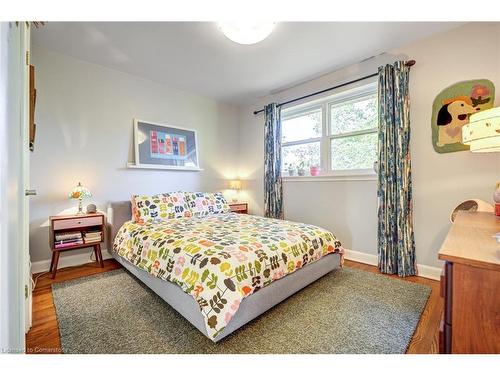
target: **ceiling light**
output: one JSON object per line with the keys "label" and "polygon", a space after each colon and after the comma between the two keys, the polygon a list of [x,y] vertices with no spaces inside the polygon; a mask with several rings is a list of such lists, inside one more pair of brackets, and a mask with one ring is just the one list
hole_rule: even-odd
{"label": "ceiling light", "polygon": [[254,44],[263,40],[271,34],[276,24],[275,22],[244,22],[240,23],[234,22],[224,22],[218,24],[218,27],[226,37],[235,42],[241,44]]}

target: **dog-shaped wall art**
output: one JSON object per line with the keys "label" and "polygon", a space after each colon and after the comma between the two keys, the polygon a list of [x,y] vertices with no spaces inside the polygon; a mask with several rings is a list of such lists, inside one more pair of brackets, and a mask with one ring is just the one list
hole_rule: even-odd
{"label": "dog-shaped wall art", "polygon": [[487,109],[492,107],[494,102],[494,86],[492,82],[488,80],[471,80],[457,83],[443,90],[436,98],[433,105],[432,130],[433,145],[435,150],[440,153],[460,151],[469,149],[470,148],[462,143],[462,127],[468,123],[470,115],[482,110]]}

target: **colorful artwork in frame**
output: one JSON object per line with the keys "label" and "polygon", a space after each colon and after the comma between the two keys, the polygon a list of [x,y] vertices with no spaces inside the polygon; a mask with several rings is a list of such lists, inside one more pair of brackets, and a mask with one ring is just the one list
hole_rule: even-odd
{"label": "colorful artwork in frame", "polygon": [[468,123],[471,114],[493,107],[495,96],[495,88],[493,82],[485,79],[479,79],[459,82],[448,87],[443,90],[438,94],[433,103],[432,122],[432,140],[435,151],[439,153],[445,153],[469,150],[469,146],[462,144],[462,127]]}
{"label": "colorful artwork in frame", "polygon": [[134,140],[135,162],[135,167],[167,169],[194,170],[200,170],[198,160],[197,139],[195,130],[169,126],[136,119],[134,119]]}

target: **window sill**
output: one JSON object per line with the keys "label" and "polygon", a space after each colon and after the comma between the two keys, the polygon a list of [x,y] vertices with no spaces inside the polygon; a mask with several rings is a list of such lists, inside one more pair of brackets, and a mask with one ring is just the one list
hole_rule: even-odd
{"label": "window sill", "polygon": [[306,176],[283,176],[282,179],[283,182],[320,182],[343,181],[377,181],[377,174],[373,173],[352,173],[354,174],[332,175]]}

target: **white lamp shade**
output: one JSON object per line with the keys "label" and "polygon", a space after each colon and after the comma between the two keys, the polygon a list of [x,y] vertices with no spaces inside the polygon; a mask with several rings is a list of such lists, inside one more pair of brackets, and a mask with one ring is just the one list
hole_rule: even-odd
{"label": "white lamp shade", "polygon": [[241,190],[242,186],[241,181],[239,180],[233,180],[229,181],[229,188],[232,190]]}
{"label": "white lamp shade", "polygon": [[470,146],[470,152],[500,152],[500,107],[496,107],[471,115],[469,124],[462,127],[462,138],[463,144]]}

